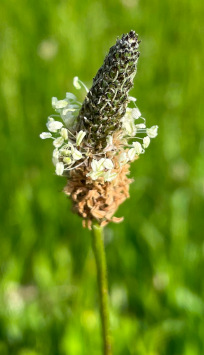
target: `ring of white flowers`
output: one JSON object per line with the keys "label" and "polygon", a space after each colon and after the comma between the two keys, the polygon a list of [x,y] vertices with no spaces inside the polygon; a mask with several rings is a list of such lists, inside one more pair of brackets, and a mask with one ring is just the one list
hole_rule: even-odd
{"label": "ring of white flowers", "polygon": [[[113,162],[110,158],[106,158],[106,152],[111,151],[113,156],[118,154],[118,161],[120,168],[129,161],[133,161],[137,155],[143,154],[150,143],[151,139],[156,137],[158,133],[158,126],[146,127],[146,120],[141,116],[141,112],[135,104],[136,98],[129,96],[129,102],[133,102],[134,108],[127,107],[125,115],[121,119],[123,133],[123,137],[127,140],[133,141],[127,145],[127,152],[123,152],[119,154],[113,143],[113,136],[109,135],[106,140],[107,144],[105,148],[100,153],[94,154],[90,149],[90,142],[88,145],[85,138],[88,132],[81,130],[76,132],[76,123],[81,104],[73,93],[66,93],[65,99],[59,100],[55,97],[52,98],[52,106],[57,114],[48,117],[48,121],[46,125],[49,132],[43,132],[39,135],[41,139],[53,139],[54,150],[52,160],[55,167],[56,174],[61,176],[68,171],[74,169],[83,164],[89,157],[91,160],[91,171],[86,175],[95,181],[102,176],[106,182],[114,180],[118,174],[114,170],[114,166]],[[86,86],[78,77],[74,77],[73,83],[76,89],[84,87],[87,92],[89,91]],[[55,120],[54,117],[59,117],[61,121]],[[98,160],[99,154],[104,156]],[[143,122],[136,123],[139,119]],[[143,138],[137,135],[145,135]],[[141,144],[138,140],[142,140]]]}

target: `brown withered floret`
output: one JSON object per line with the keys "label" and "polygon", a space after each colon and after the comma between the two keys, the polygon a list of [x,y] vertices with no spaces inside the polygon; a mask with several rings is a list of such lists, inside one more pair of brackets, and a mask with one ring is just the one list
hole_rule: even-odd
{"label": "brown withered floret", "polygon": [[70,177],[64,190],[65,193],[71,197],[73,204],[73,211],[79,214],[83,219],[83,225],[91,229],[92,221],[96,219],[101,226],[105,226],[109,222],[119,222],[123,220],[122,218],[113,217],[120,204],[126,200],[129,196],[129,184],[133,181],[126,176],[129,172],[129,164],[126,164],[119,170],[118,175],[112,182],[104,182],[103,178],[94,181],[89,177],[86,176],[89,171],[83,166],[71,172]]}

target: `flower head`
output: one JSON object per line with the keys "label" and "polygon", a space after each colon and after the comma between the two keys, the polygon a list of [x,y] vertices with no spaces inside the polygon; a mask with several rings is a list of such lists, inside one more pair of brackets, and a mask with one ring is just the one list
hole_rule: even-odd
{"label": "flower head", "polygon": [[48,132],[41,133],[40,137],[44,139],[49,138],[53,139],[54,150],[52,158],[56,174],[67,177],[67,185],[63,191],[72,198],[74,210],[83,217],[86,225],[91,228],[92,221],[96,219],[102,226],[111,221],[120,221],[113,216],[118,207],[129,195],[129,184],[133,181],[127,178],[129,171],[129,164],[143,154],[150,143],[151,139],[157,136],[158,126],[146,127],[146,122],[136,104],[136,98],[129,96],[129,91],[133,86],[133,80],[136,73],[139,54],[138,50],[139,44],[138,37],[133,30],[122,36],[110,50],[94,79],[92,87],[89,91],[85,84],[76,76],[73,81],[75,88],[79,90],[85,88],[87,94],[82,105],[72,93],[67,93],[65,99],[59,101],[56,97],[52,97],[52,105],[57,114],[49,117],[47,124]]}

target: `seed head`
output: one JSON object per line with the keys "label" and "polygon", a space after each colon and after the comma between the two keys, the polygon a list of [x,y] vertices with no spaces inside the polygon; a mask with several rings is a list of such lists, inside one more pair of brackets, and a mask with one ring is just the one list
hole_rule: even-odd
{"label": "seed head", "polygon": [[106,143],[106,137],[115,131],[120,129],[122,124],[121,119],[125,114],[127,106],[130,101],[128,95],[129,91],[133,86],[133,79],[136,73],[137,67],[137,62],[140,54],[138,50],[139,45],[138,36],[134,31],[130,31],[130,33],[123,35],[121,39],[118,39],[115,45],[111,47],[107,56],[106,57],[102,66],[98,71],[93,81],[93,84],[82,105],[78,118],[78,127],[88,132],[87,139],[91,145],[97,148],[105,147]]}

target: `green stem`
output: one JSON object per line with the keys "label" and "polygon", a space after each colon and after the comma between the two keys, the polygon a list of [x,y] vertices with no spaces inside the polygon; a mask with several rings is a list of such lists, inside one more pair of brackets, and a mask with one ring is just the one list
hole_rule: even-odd
{"label": "green stem", "polygon": [[100,306],[101,320],[102,326],[102,330],[104,349],[104,355],[112,355],[111,337],[110,332],[109,316],[108,299],[107,271],[103,236],[103,228],[98,225],[94,223],[92,233],[92,243],[93,251],[95,256],[97,272],[98,286],[99,290]]}

